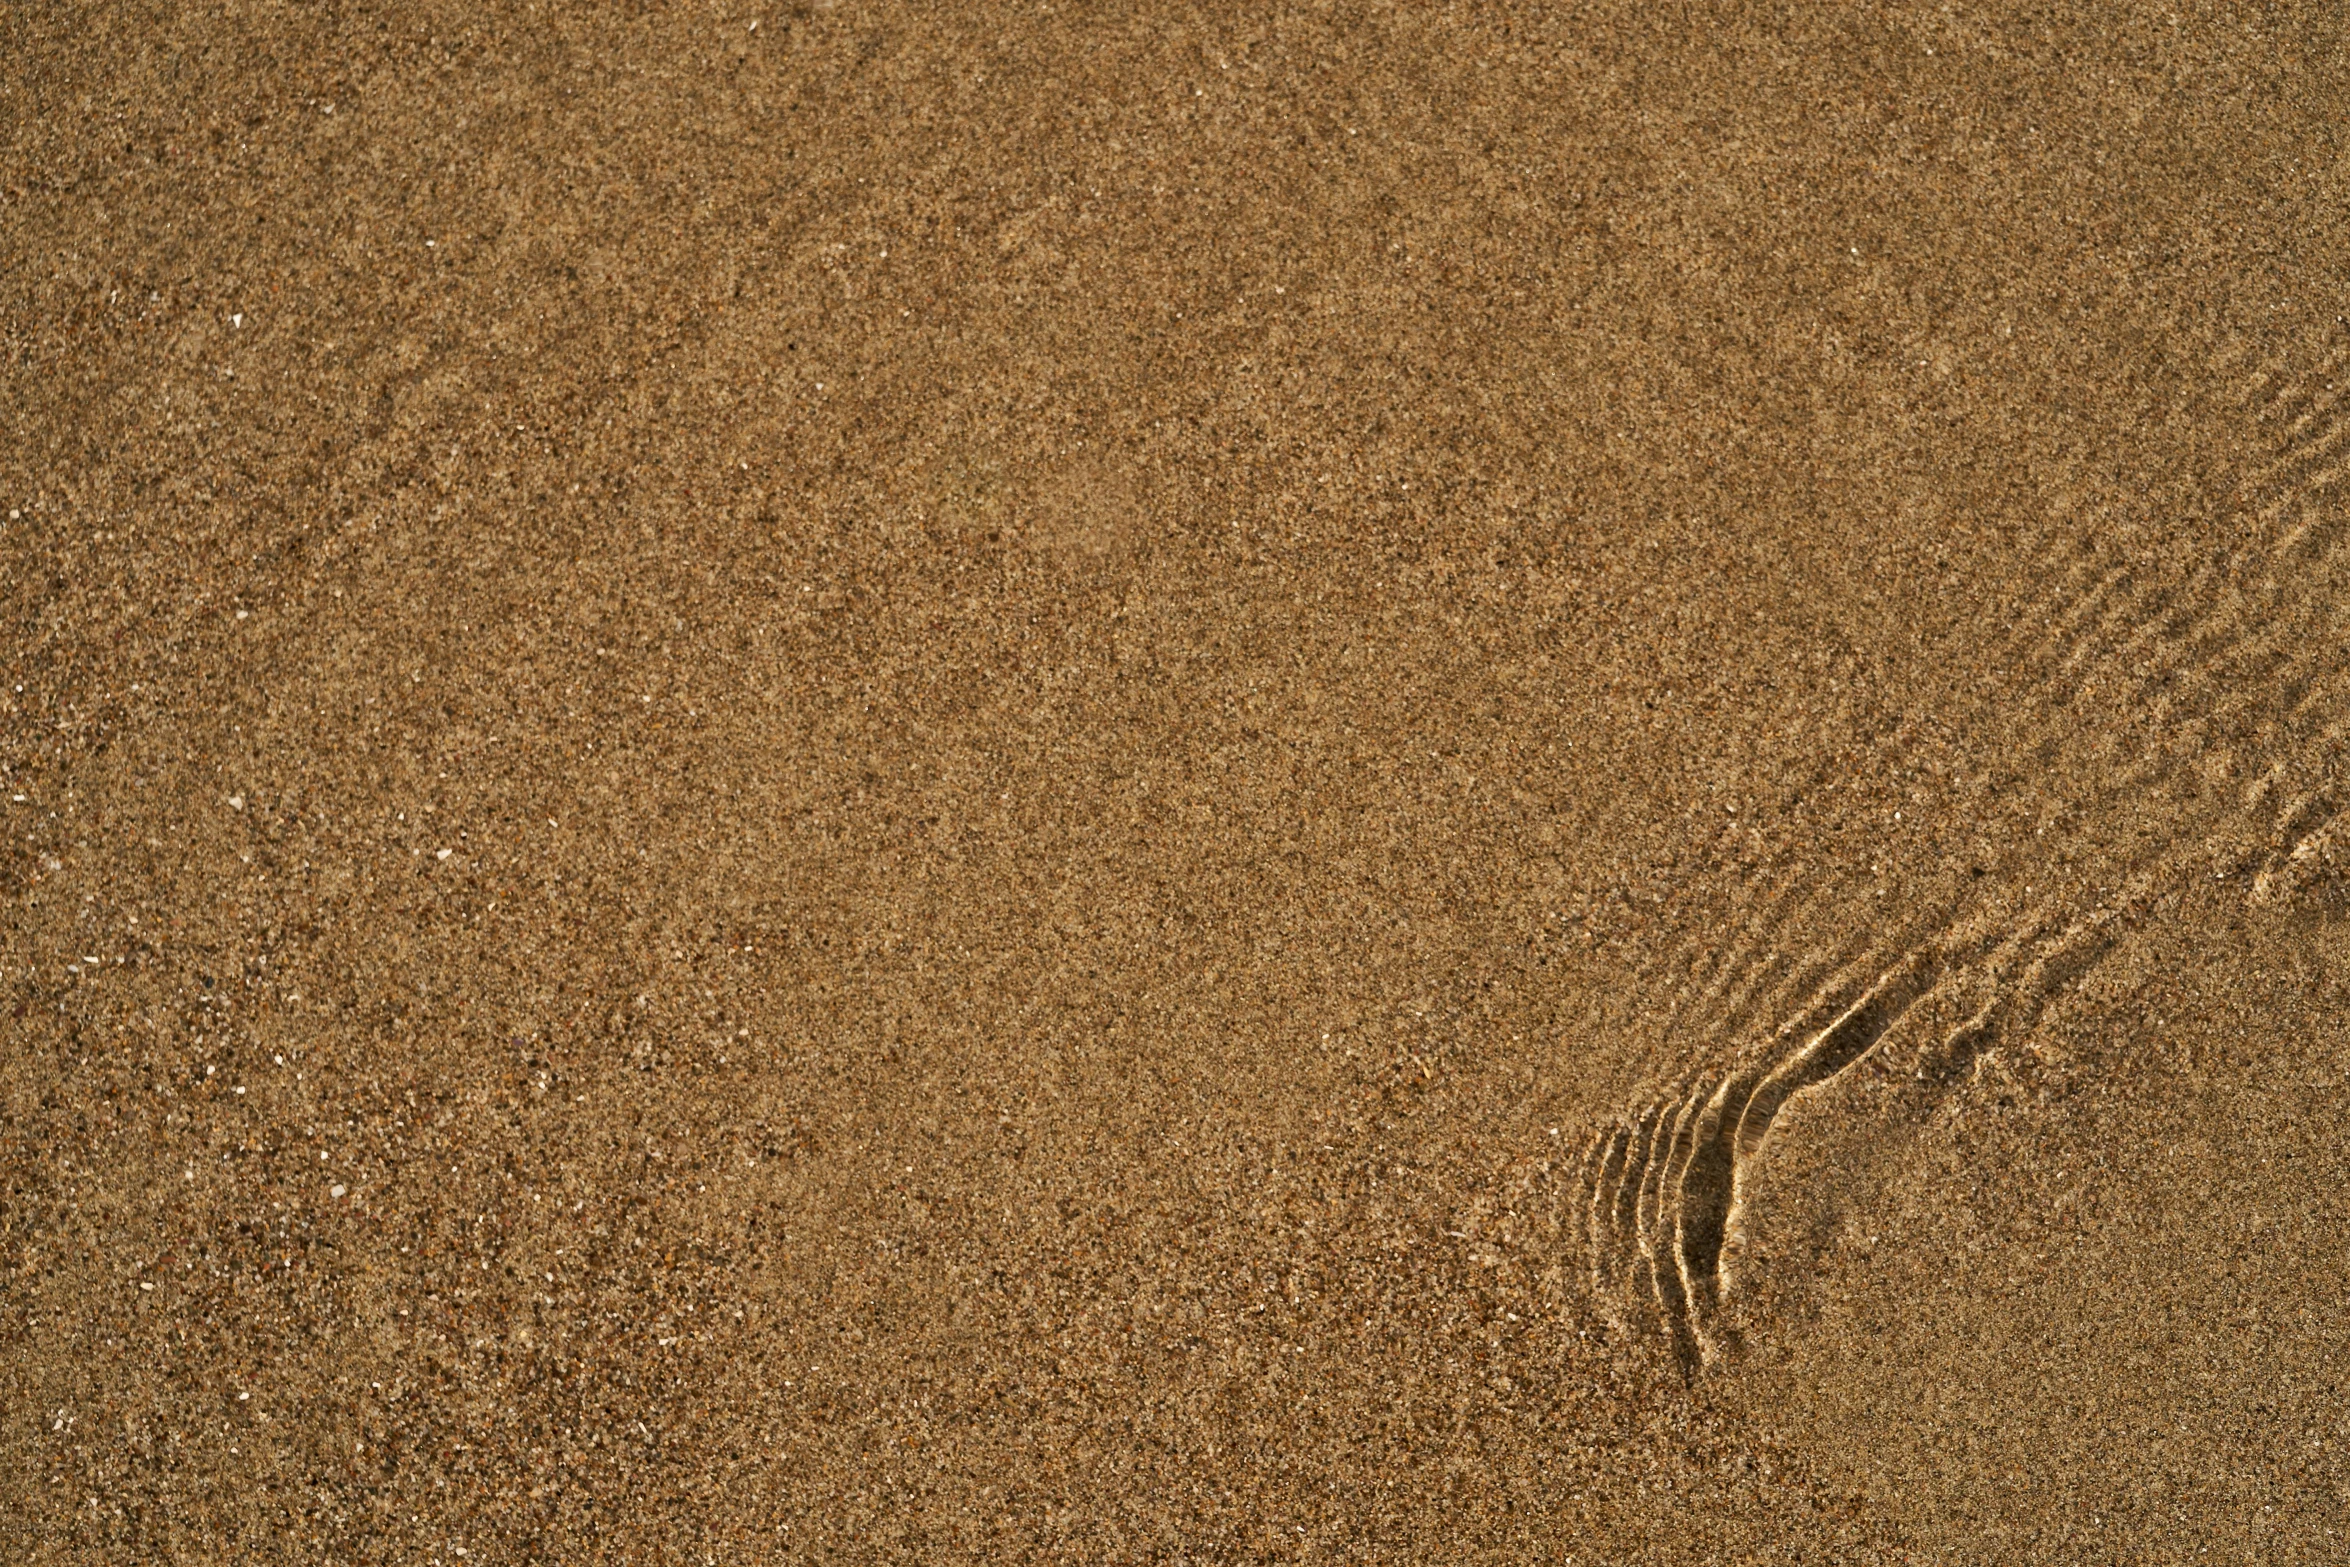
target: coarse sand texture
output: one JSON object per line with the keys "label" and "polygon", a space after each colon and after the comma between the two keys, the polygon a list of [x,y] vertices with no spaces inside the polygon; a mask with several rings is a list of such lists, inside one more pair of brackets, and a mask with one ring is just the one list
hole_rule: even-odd
{"label": "coarse sand texture", "polygon": [[1355,4],[1253,8],[1090,5],[27,4],[0,13],[0,1560],[21,1563],[2208,1563],[2349,1561],[2350,1090],[2350,41],[2337,6]]}

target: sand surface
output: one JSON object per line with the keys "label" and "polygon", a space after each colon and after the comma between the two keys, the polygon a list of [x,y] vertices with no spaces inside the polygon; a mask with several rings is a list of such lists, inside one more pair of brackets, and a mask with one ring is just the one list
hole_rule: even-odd
{"label": "sand surface", "polygon": [[962,6],[33,4],[0,14],[0,1550],[28,1562],[2339,1562],[2350,1557],[2344,1238],[2350,578],[2345,39],[2336,7]]}

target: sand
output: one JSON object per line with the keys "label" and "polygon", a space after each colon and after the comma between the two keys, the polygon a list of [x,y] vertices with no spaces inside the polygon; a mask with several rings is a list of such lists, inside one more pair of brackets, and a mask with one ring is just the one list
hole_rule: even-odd
{"label": "sand", "polygon": [[282,7],[16,7],[0,26],[0,1548],[11,1561],[2339,1562],[2347,1553],[2343,1306],[2346,594],[2341,36],[2327,8],[992,7]]}

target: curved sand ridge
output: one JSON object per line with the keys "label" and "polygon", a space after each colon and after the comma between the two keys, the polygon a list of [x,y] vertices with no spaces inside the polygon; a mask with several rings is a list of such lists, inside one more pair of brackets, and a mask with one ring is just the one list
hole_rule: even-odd
{"label": "curved sand ridge", "polygon": [[[1754,1209],[1775,1199],[1766,1152],[1787,1108],[1860,1067],[1906,1081],[1914,1104],[1930,1105],[2004,1043],[2021,1047],[2046,1008],[2092,969],[2136,919],[2194,876],[2241,880],[2251,900],[2287,898],[2328,866],[2345,799],[2328,766],[2350,729],[2350,676],[2340,655],[2350,621],[2319,580],[2350,524],[2336,494],[2350,463],[2350,421],[2332,377],[2350,361],[2350,331],[2337,324],[2296,370],[2275,362],[2236,376],[2215,405],[2181,412],[2250,421],[2267,456],[2236,483],[2223,518],[2252,544],[2178,565],[2117,559],[2078,539],[2035,572],[2050,587],[1984,663],[1989,688],[2014,694],[1967,719],[2002,757],[2040,761],[2030,784],[2045,806],[1997,865],[1925,866],[1904,908],[1875,904],[1867,876],[1807,862],[1798,844],[1769,856],[1739,889],[1731,929],[1667,955],[1654,971],[1686,976],[1659,1027],[1660,1072],[1619,1119],[1592,1132],[1568,1170],[1542,1169],[1563,1232],[1582,1232],[1593,1291],[1628,1323],[1652,1323],[1694,1364],[1732,1352],[1741,1336],[1727,1309],[1757,1268],[1785,1263],[1751,1244]],[[1898,775],[1918,732],[1913,724],[1876,746],[1873,764]],[[2082,710],[2091,691],[2109,722],[2087,723]]]}

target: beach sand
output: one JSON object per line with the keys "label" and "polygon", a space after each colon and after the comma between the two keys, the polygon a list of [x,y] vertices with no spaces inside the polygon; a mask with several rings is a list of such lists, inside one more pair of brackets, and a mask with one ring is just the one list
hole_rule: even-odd
{"label": "beach sand", "polygon": [[2326,8],[1313,6],[1282,10],[863,6],[16,7],[0,24],[0,1534],[11,1561],[2336,1562],[2345,1558],[2344,1005],[2345,453],[2340,24]]}

